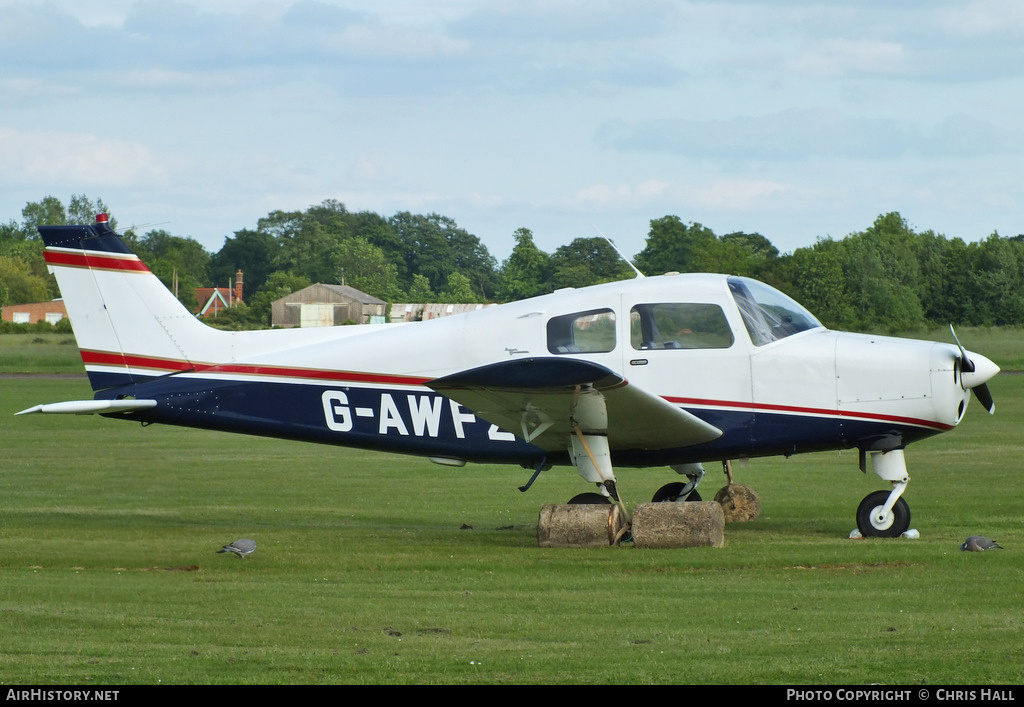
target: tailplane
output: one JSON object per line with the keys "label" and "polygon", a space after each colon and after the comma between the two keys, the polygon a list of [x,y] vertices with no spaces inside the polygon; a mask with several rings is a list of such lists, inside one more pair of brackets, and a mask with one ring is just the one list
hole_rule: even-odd
{"label": "tailplane", "polygon": [[203,361],[203,355],[223,333],[206,326],[187,310],[111,228],[106,215],[101,213],[93,225],[41,226],[39,230],[45,244],[44,259],[56,277],[93,390],[102,390],[173,372],[190,370]]}

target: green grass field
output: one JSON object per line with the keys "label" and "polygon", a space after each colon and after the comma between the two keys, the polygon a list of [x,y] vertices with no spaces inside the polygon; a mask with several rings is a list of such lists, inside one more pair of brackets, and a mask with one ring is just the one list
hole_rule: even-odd
{"label": "green grass field", "polygon": [[31,373],[83,373],[82,361],[73,334],[43,333],[31,332],[20,334],[0,334],[0,373],[14,374]]}
{"label": "green grass field", "polygon": [[[906,494],[920,540],[848,539],[858,501],[883,483],[858,471],[856,451],[759,460],[736,468],[737,481],[753,486],[762,497],[763,517],[752,523],[727,526],[724,549],[538,549],[535,534],[539,508],[587,489],[571,468],[552,468],[525,495],[516,490],[529,472],[497,466],[441,467],[413,458],[88,417],[11,415],[35,403],[90,396],[85,379],[13,378],[1,379],[0,466],[0,684],[608,683],[847,684],[1020,684],[1024,679],[1024,622],[1019,595],[1024,572],[1024,500],[1017,467],[1023,451],[1024,376],[1001,375],[992,384],[998,411],[992,418],[974,404],[961,428],[908,449],[912,481]],[[673,475],[669,470],[620,470],[620,487],[628,503],[644,502]],[[994,537],[1007,549],[963,554],[957,546],[973,532]],[[239,536],[257,539],[257,553],[243,560],[214,551]],[[708,471],[706,497],[725,482],[715,468]]]}
{"label": "green grass field", "polygon": [[[1002,374],[991,384],[998,410],[991,418],[975,403],[959,429],[908,448],[911,483],[906,494],[919,540],[848,540],[859,499],[884,485],[875,475],[858,472],[856,451],[756,460],[735,467],[736,479],[760,493],[763,515],[754,523],[729,525],[724,549],[642,550],[628,546],[596,550],[538,549],[535,534],[539,507],[590,489],[568,467],[546,471],[526,495],[516,490],[530,472],[498,466],[439,467],[415,458],[158,426],[147,427],[95,417],[12,415],[34,403],[92,397],[84,377],[23,376],[0,378],[0,684],[185,684],[434,683],[1021,684],[1024,680],[1024,621],[1018,593],[1024,574],[1024,498],[1016,467],[1024,452],[1024,375]],[[60,335],[0,336],[0,373],[80,373],[77,349]],[[1006,370],[1024,369],[1018,330],[958,330],[964,346],[989,355]],[[647,501],[659,486],[678,477],[667,469],[619,470],[620,489],[629,505]],[[245,561],[214,551],[239,536],[256,538],[260,548]],[[1005,551],[959,553],[963,538],[976,532],[999,540]],[[711,466],[701,491],[709,498],[725,479]],[[947,341],[939,331],[921,336]]]}

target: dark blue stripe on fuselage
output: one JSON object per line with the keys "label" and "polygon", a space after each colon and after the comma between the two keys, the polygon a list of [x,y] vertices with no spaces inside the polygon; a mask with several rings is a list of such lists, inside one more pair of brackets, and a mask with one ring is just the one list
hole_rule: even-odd
{"label": "dark blue stripe on fuselage", "polygon": [[[158,400],[157,407],[120,418],[427,456],[450,456],[470,461],[534,465],[545,456],[542,449],[518,439],[494,439],[493,427],[449,399],[425,389],[392,389],[240,380],[195,378],[187,375],[167,375],[102,391],[102,398],[127,397]],[[935,434],[934,430],[889,422],[769,412],[692,407],[687,411],[724,431],[722,437],[705,445],[659,450],[616,450],[612,462],[622,466],[649,466],[801,453],[852,447],[876,448],[898,446]],[[547,454],[550,463],[568,464],[568,452]],[[112,382],[117,374],[108,374],[103,381]],[[123,384],[130,377],[122,375],[118,378]]]}
{"label": "dark blue stripe on fuselage", "polygon": [[384,389],[348,386],[203,379],[172,375],[102,391],[105,398],[124,396],[158,400],[157,407],[132,416],[133,420],[186,426],[428,456],[451,456],[476,461],[534,463],[545,455],[542,450],[519,439],[493,439],[492,425],[479,419],[453,401],[426,389]]}

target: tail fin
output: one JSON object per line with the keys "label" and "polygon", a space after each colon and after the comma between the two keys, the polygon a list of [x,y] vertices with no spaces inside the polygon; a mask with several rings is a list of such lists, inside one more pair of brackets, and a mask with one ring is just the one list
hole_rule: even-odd
{"label": "tail fin", "polygon": [[220,332],[204,325],[186,309],[110,227],[105,214],[101,214],[94,225],[38,227],[45,244],[44,257],[59,286],[93,390],[102,390],[177,371],[190,370]]}

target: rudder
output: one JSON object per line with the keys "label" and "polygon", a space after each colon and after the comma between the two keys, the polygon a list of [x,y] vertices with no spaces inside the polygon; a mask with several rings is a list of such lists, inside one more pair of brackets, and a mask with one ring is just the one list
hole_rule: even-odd
{"label": "rudder", "polygon": [[194,368],[212,339],[223,333],[202,324],[187,310],[112,229],[104,213],[93,225],[42,226],[38,229],[45,243],[44,259],[57,280],[93,390],[102,390],[165,374]]}

